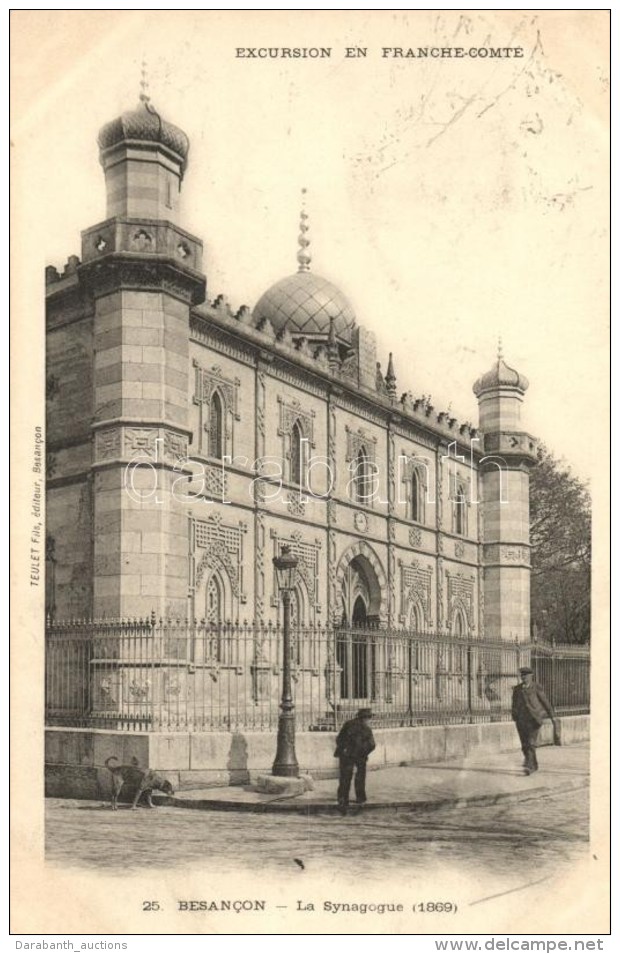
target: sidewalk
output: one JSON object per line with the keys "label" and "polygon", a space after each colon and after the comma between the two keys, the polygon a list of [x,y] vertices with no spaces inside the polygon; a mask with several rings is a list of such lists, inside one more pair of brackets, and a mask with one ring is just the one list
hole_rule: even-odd
{"label": "sidewalk", "polygon": [[[385,768],[373,772],[371,756],[366,787],[369,800],[362,811],[385,810],[427,810],[447,805],[492,804],[500,801],[519,800],[589,788],[589,743],[558,747],[546,746],[539,749],[539,771],[531,776],[523,775],[521,750],[500,753],[479,751],[462,760],[437,763],[426,762],[404,767]],[[337,812],[336,797],[337,782],[336,778],[315,780],[313,790],[297,796],[268,795],[253,791],[250,785],[182,791],[172,798],[154,797],[157,803],[192,809],[255,812],[275,812],[308,814]],[[352,803],[351,812],[359,812],[359,808]]]}

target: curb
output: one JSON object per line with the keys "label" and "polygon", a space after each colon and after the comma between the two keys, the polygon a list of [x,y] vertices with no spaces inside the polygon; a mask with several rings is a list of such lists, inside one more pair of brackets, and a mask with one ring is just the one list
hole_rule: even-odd
{"label": "curb", "polygon": [[[300,803],[293,800],[300,796],[277,796],[265,802],[239,802],[220,799],[189,799],[178,796],[169,798],[154,796],[154,801],[161,805],[192,810],[255,813],[275,813],[308,815],[325,814],[334,815],[339,814],[338,807],[335,801]],[[543,786],[519,792],[510,792],[491,795],[476,795],[467,797],[453,797],[415,801],[382,801],[367,803],[363,809],[352,807],[351,814],[364,814],[368,812],[385,810],[414,812],[425,811],[448,807],[464,807],[468,805],[492,805],[503,802],[512,802],[540,798],[550,794],[561,794],[589,787],[589,779],[575,783],[552,788]]]}

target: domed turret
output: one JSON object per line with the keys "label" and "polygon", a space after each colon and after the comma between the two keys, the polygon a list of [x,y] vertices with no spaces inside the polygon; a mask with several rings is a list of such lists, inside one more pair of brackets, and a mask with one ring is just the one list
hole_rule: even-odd
{"label": "domed turret", "polygon": [[500,344],[497,360],[493,367],[486,373],[477,379],[473,387],[474,394],[479,397],[486,392],[507,388],[513,388],[519,391],[523,394],[529,386],[529,382],[526,377],[507,365],[503,358]]}
{"label": "domed turret", "polygon": [[100,161],[105,173],[107,197],[107,218],[114,216],[168,220],[177,223],[180,210],[180,187],[187,165],[189,141],[185,133],[176,126],[162,118],[151,102],[148,94],[145,70],[143,64],[140,99],[138,106],[104,125],[99,134]]}
{"label": "domed turret", "polygon": [[479,409],[479,422],[481,430],[487,433],[494,431],[509,431],[520,427],[521,406],[525,392],[530,384],[525,376],[512,368],[504,361],[501,338],[498,343],[497,359],[493,367],[479,378],[473,386],[474,393],[478,399]]}
{"label": "domed turret", "polygon": [[311,255],[308,250],[310,242],[308,236],[308,215],[302,209],[300,222],[299,249],[297,255],[299,265],[298,272],[279,281],[272,286],[261,296],[254,309],[254,316],[257,321],[268,319],[276,332],[286,329],[293,335],[302,335],[311,339],[330,335],[330,324],[333,329],[332,333],[343,342],[350,344],[356,321],[352,306],[343,293],[331,282],[310,272]]}
{"label": "domed turret", "polygon": [[98,137],[98,144],[102,152],[124,142],[142,142],[160,145],[171,151],[181,158],[181,176],[186,169],[189,146],[189,139],[181,129],[163,119],[145,95],[143,94],[137,107],[133,110],[125,112],[119,117],[103,126]]}

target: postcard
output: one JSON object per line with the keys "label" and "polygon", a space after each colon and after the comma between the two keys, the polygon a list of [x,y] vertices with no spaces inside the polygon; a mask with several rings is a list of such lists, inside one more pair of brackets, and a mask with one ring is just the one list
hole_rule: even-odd
{"label": "postcard", "polygon": [[609,928],[608,590],[609,18],[607,10],[295,11],[39,11],[12,14],[13,299],[12,334],[13,561],[12,694],[13,931],[17,934],[356,934],[485,935],[606,934]]}

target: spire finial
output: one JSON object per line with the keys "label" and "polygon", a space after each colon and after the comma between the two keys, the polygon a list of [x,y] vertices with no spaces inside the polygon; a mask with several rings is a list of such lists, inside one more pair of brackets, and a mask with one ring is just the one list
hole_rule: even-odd
{"label": "spire finial", "polygon": [[498,338],[498,342],[497,355],[498,362],[502,360],[503,358],[503,350],[502,339],[501,334]]}
{"label": "spire finial", "polygon": [[311,241],[305,236],[309,229],[308,220],[309,218],[305,210],[306,206],[305,196],[308,190],[304,187],[301,191],[302,195],[302,206],[300,214],[300,220],[298,241],[299,249],[297,253],[297,260],[299,264],[298,272],[305,272],[310,270],[311,256],[307,249]]}
{"label": "spire finial", "polygon": [[395,371],[394,368],[393,353],[391,351],[389,355],[388,365],[385,377],[385,383],[388,394],[393,402],[395,401],[396,397],[397,388]]}
{"label": "spire finial", "polygon": [[141,102],[148,104],[150,101],[147,65],[146,60],[143,59],[141,66],[141,79],[140,84],[141,90],[139,98]]}

